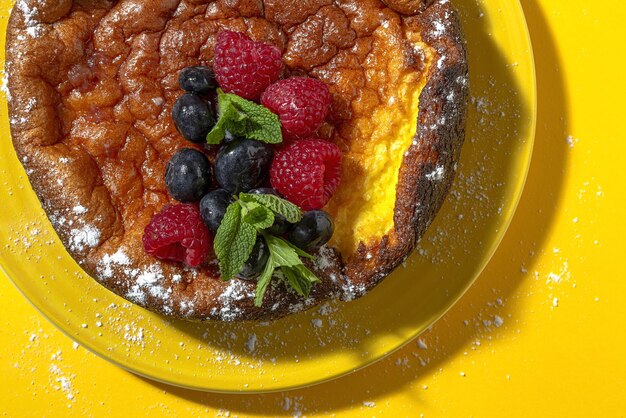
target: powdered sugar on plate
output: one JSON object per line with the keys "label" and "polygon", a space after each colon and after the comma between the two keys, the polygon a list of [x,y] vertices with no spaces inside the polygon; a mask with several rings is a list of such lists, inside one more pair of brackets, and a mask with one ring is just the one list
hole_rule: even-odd
{"label": "powdered sugar on plate", "polygon": [[5,95],[6,96],[8,101],[10,102],[12,98],[8,87],[8,76],[7,71],[4,70],[0,71],[1,76],[0,81],[0,91],[2,91]]}
{"label": "powdered sugar on plate", "polygon": [[573,136],[572,135],[568,135],[566,138],[566,142],[570,148],[573,148],[575,145],[579,140]]}

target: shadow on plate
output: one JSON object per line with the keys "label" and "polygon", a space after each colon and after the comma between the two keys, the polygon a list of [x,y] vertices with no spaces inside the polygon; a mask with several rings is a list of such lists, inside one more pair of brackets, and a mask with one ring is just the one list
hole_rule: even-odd
{"label": "shadow on plate", "polygon": [[[410,343],[393,355],[363,370],[321,385],[281,393],[257,395],[214,394],[182,389],[151,381],[146,381],[172,394],[209,407],[228,410],[233,414],[248,413],[267,415],[291,414],[295,411],[331,412],[399,391],[439,368],[471,342],[479,340],[488,332],[490,339],[501,333],[504,338],[510,328],[484,325],[493,320],[495,312],[503,318],[514,311],[515,303],[508,300],[525,276],[520,270],[533,268],[532,255],[542,247],[555,214],[555,202],[560,195],[567,156],[565,137],[567,133],[566,91],[559,72],[560,63],[553,38],[542,11],[535,0],[522,0],[535,50],[538,90],[538,127],[533,158],[524,192],[511,226],[492,260],[476,283],[445,317],[420,338],[423,344]],[[447,239],[463,239],[464,228],[482,228],[492,235],[496,216],[503,203],[487,198],[493,196],[493,188],[502,187],[497,178],[510,178],[511,174],[501,175],[507,170],[514,170],[511,151],[528,132],[524,131],[529,116],[528,109],[524,109],[504,58],[492,41],[474,0],[458,1],[468,35],[472,62],[488,60],[480,66],[489,70],[488,74],[472,75],[472,95],[467,142],[454,192],[444,208],[445,215],[439,216],[413,259],[412,271],[423,268],[446,269],[450,258],[461,261],[469,255],[480,257],[471,247],[450,255],[440,248]],[[374,292],[401,291],[405,280],[421,280],[416,277],[389,279]],[[330,351],[342,348],[332,344],[315,344],[309,354],[322,360]],[[396,329],[387,331],[400,333],[416,319],[397,317]],[[182,325],[183,329],[200,339],[206,325]],[[280,355],[290,357],[302,352],[302,346],[281,348]],[[218,348],[245,352],[245,344],[233,346],[212,341]],[[495,161],[487,157],[493,145],[503,155]],[[345,306],[367,303],[369,296]],[[457,234],[444,234],[445,228],[454,230]],[[461,215],[471,217],[461,222]],[[270,340],[267,347],[278,342]],[[476,230],[469,233],[476,238]],[[294,322],[302,319],[287,318]],[[496,93],[500,99],[494,103]]]}

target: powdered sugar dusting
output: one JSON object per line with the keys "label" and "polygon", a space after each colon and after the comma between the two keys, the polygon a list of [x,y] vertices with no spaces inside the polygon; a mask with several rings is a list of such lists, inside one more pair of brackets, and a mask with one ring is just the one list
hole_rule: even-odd
{"label": "powdered sugar dusting", "polygon": [[253,299],[255,294],[251,287],[247,286],[242,280],[236,279],[231,279],[227,288],[222,292],[218,298],[221,305],[218,312],[211,312],[214,313],[218,313],[221,318],[226,321],[234,320],[240,318],[242,313],[242,310],[233,304],[234,301],[240,301],[247,298]]}
{"label": "powdered sugar dusting", "polygon": [[246,346],[247,351],[251,353],[255,351],[255,349],[257,338],[256,334],[251,334],[248,339]]}
{"label": "powdered sugar dusting", "polygon": [[39,23],[36,19],[39,10],[35,7],[29,7],[25,0],[21,0],[16,3],[16,7],[22,12],[23,21],[26,27],[26,32],[30,38],[36,38],[42,35],[45,29],[43,25]]}
{"label": "powdered sugar dusting", "polygon": [[573,148],[578,141],[579,140],[571,135],[568,135],[566,138],[566,142],[570,148]]}
{"label": "powdered sugar dusting", "polygon": [[83,206],[79,204],[80,205],[77,205],[72,208],[72,212],[76,215],[82,215],[88,212],[88,209]]}
{"label": "powdered sugar dusting", "polygon": [[425,176],[428,180],[435,181],[439,181],[443,179],[445,171],[443,165],[437,165],[433,171],[429,173],[428,172]]}
{"label": "powdered sugar dusting", "polygon": [[433,24],[434,30],[431,32],[433,36],[438,37],[439,37],[445,33],[446,29],[445,25],[442,22],[438,21],[434,21]]}
{"label": "powdered sugar dusting", "polygon": [[[162,284],[164,277],[161,267],[157,264],[153,264],[143,269],[131,269],[127,268],[124,272],[136,281],[130,288],[126,295],[128,299],[141,304],[146,304],[148,295],[156,298],[165,303],[170,297],[172,290],[171,288],[164,288]],[[164,309],[168,308],[167,304]]]}
{"label": "powdered sugar dusting", "polygon": [[329,246],[324,245],[319,249],[319,253],[316,258],[315,263],[318,269],[324,270],[334,265],[333,260],[333,251]]}
{"label": "powdered sugar dusting", "polygon": [[[75,401],[76,392],[73,387],[72,381],[75,377],[75,375],[66,373],[62,368],[61,364],[62,358],[62,351],[59,350],[51,355],[51,363],[48,370],[50,374],[51,385],[54,390],[61,391],[65,396],[68,401]],[[71,407],[70,403],[67,407]]]}
{"label": "powdered sugar dusting", "polygon": [[345,282],[340,289],[342,290],[341,299],[345,301],[350,301],[355,299],[361,296],[365,293],[367,289],[365,285],[361,283],[362,284],[355,284],[349,279],[347,277]]}
{"label": "powdered sugar dusting", "polygon": [[120,266],[127,266],[131,264],[131,260],[125,253],[124,249],[120,248],[117,252],[111,255],[105,254],[102,259],[98,264],[97,271],[100,276],[104,278],[111,278],[113,275],[113,268],[115,265]]}
{"label": "powdered sugar dusting", "polygon": [[99,244],[100,240],[101,233],[99,229],[92,225],[87,224],[80,228],[75,228],[70,230],[70,249],[76,251],[84,251],[87,247],[92,248],[96,247]]}

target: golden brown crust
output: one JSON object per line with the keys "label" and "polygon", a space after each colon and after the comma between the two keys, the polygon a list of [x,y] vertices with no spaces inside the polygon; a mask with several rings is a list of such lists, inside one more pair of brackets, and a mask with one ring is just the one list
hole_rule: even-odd
{"label": "golden brown crust", "polygon": [[[285,51],[285,60],[291,73],[309,73],[322,78],[331,59],[367,44],[368,37],[383,18],[394,17],[378,0],[356,1],[307,0],[297,6],[285,0],[252,0],[203,2],[127,0],[115,4],[98,0],[75,0],[69,9],[64,0],[34,2],[19,0],[12,13],[7,32],[7,67],[11,97],[9,104],[12,139],[34,189],[66,248],[78,263],[105,286],[139,305],[170,315],[194,319],[240,320],[274,318],[305,309],[329,298],[353,299],[371,289],[407,256],[439,210],[452,182],[464,135],[467,94],[467,63],[462,35],[456,13],[447,0],[422,5],[418,15],[401,17],[403,25],[422,36],[422,40],[436,52],[421,96],[415,142],[406,152],[399,176],[394,216],[395,230],[370,249],[362,246],[344,262],[335,249],[322,248],[312,269],[323,279],[313,290],[311,297],[304,302],[278,282],[268,290],[262,309],[252,306],[255,283],[237,280],[225,283],[217,278],[215,263],[198,271],[156,261],[141,249],[141,234],[152,214],[169,201],[163,185],[164,163],[176,149],[188,145],[175,133],[168,113],[178,94],[175,75],[182,67],[212,60],[214,34],[223,27],[246,31],[253,37],[274,43]],[[350,117],[345,97],[337,93],[333,111],[337,118]],[[409,2],[385,2],[402,13]],[[320,30],[332,23],[332,37]]]}

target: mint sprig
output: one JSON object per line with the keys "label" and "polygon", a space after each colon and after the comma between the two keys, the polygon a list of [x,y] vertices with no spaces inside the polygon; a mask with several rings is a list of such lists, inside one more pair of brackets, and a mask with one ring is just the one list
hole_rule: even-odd
{"label": "mint sprig", "polygon": [[282,143],[281,125],[278,116],[263,106],[242,98],[234,94],[223,93],[222,89],[218,89],[218,120],[215,126],[207,135],[206,139],[208,144],[218,144],[225,138],[226,129],[233,134],[271,144]]}
{"label": "mint sprig", "polygon": [[237,201],[228,206],[226,213],[217,231],[214,242],[214,249],[217,256],[222,280],[226,281],[231,279],[241,270],[251,253],[256,239],[257,231],[254,226],[244,221],[242,214],[242,207]]}
{"label": "mint sprig", "polygon": [[268,286],[274,276],[275,272],[280,271],[286,282],[296,293],[304,297],[308,297],[313,284],[320,280],[302,262],[302,257],[312,259],[314,257],[285,240],[270,234],[265,230],[274,224],[275,216],[281,215],[294,224],[303,218],[299,208],[288,201],[272,195],[260,195],[240,193],[237,199],[229,205],[215,237],[214,247],[219,263],[220,272],[223,280],[229,280],[239,272],[249,257],[258,235],[262,235],[268,247],[270,255],[266,265],[258,280],[255,297],[255,306],[261,306]]}
{"label": "mint sprig", "polygon": [[319,280],[302,262],[299,256],[299,252],[304,253],[309,259],[314,257],[301,251],[297,252],[294,246],[285,240],[268,234],[264,234],[265,240],[270,252],[270,256],[263,272],[258,282],[255,297],[255,306],[261,307],[264,295],[276,269],[280,269],[285,277],[287,282],[300,296],[307,297],[313,284]]}

